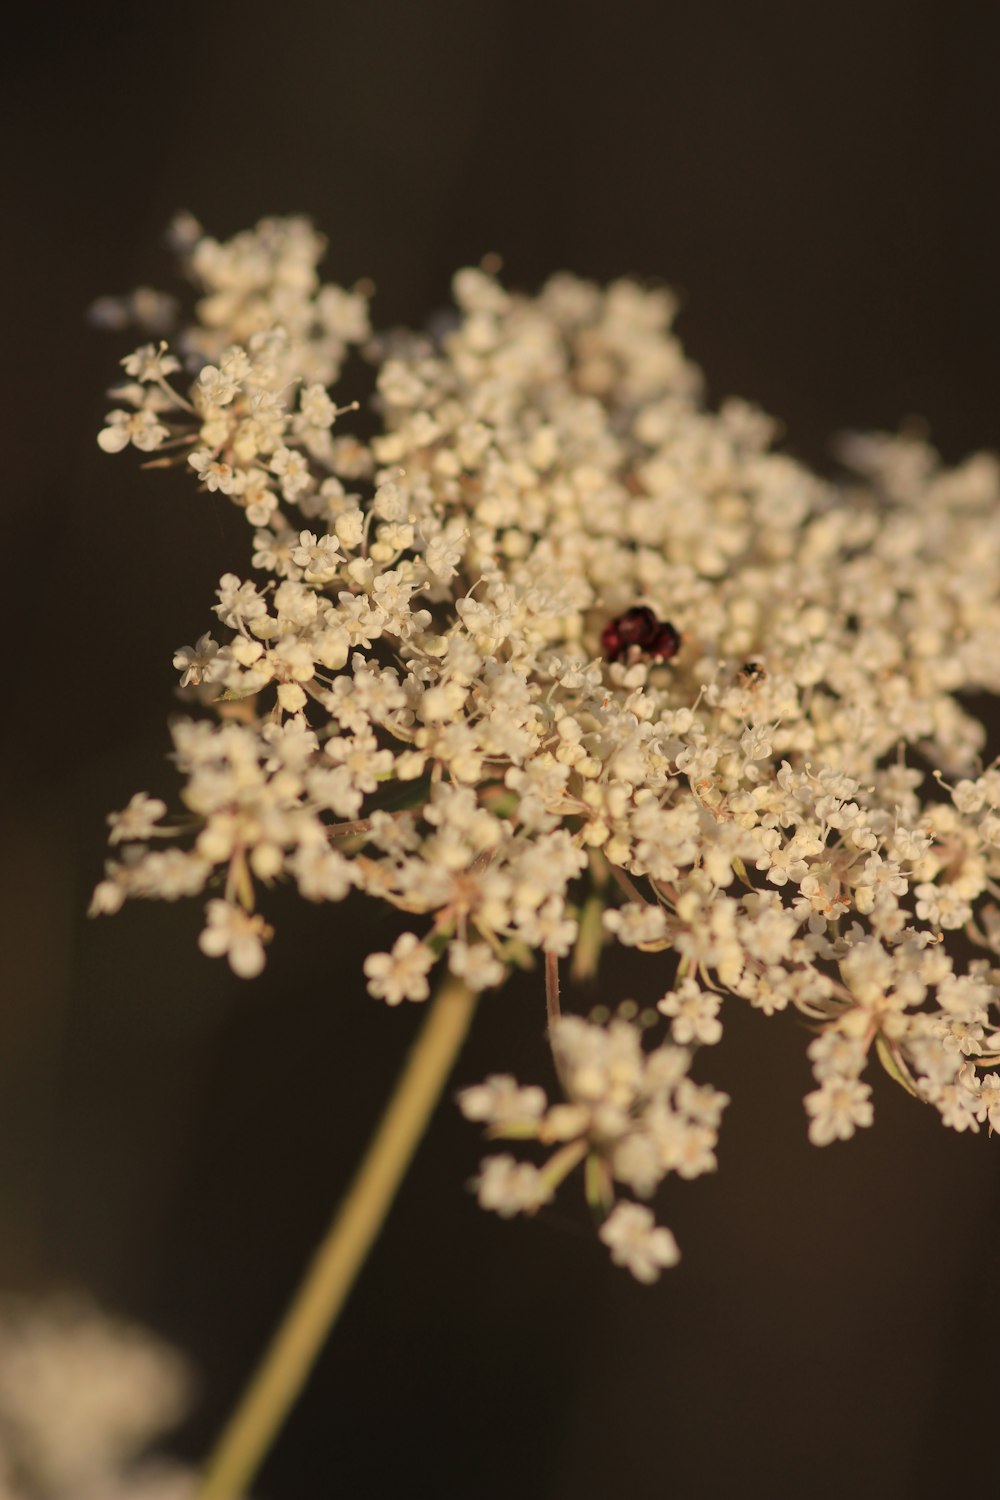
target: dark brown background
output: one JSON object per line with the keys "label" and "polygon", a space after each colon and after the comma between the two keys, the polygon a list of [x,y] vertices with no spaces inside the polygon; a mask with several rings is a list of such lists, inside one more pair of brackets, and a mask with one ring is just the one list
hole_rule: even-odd
{"label": "dark brown background", "polygon": [[[8,325],[4,402],[6,632],[0,1032],[0,1273],[8,1285],[68,1276],[183,1343],[204,1371],[204,1401],[181,1441],[196,1454],[218,1424],[340,1192],[418,1017],[386,1012],[363,994],[361,953],[391,938],[390,919],[361,905],[319,913],[277,899],[278,935],[266,977],[246,987],[196,953],[196,908],[137,908],[97,925],[82,916],[102,859],[105,814],[137,789],[164,790],[172,649],[205,629],[213,584],[244,540],[229,513],[182,482],[100,454],[94,441],[121,346],[82,321],[92,297],[168,277],[161,230],[180,206],[225,236],[268,212],[308,211],[330,238],[329,274],[376,279],[378,320],[420,322],[444,301],[452,268],[496,249],[512,282],[531,288],[551,269],[664,277],[684,293],[683,335],[719,395],[737,391],[783,417],[790,450],[825,465],[828,433],[924,415],[947,456],[997,443],[997,14],[993,6],[872,1],[864,5],[696,4],[250,3],[42,10],[2,64],[8,157],[2,280]],[[661,1211],[682,1242],[683,1264],[649,1292],[609,1266],[574,1197],[534,1224],[488,1221],[462,1187],[479,1155],[474,1132],[444,1106],[333,1342],[264,1477],[269,1500],[414,1495],[600,1500],[625,1494],[907,1497],[942,1494],[994,1461],[1000,1162],[997,1142],[954,1137],[886,1081],[877,1085],[878,1127],[849,1145],[818,1152],[805,1142],[806,1038],[794,1020],[736,1012],[703,1074],[732,1093],[716,1177],[666,1191]],[[500,1067],[545,1076],[539,984],[488,1000],[457,1075],[464,1083]],[[609,994],[658,995],[655,959],[609,976]]]}

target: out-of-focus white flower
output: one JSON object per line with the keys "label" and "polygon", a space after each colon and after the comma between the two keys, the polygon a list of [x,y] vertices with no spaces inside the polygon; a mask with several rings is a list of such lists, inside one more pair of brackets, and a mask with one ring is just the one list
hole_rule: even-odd
{"label": "out-of-focus white flower", "polygon": [[805,1096],[805,1106],[810,1116],[809,1137],[815,1145],[826,1145],[837,1139],[846,1140],[854,1134],[857,1127],[869,1127],[873,1119],[873,1107],[870,1100],[871,1087],[851,1077],[830,1074],[823,1082],[818,1090]]}
{"label": "out-of-focus white flower", "polygon": [[77,1297],[59,1296],[43,1303],[14,1299],[0,1308],[0,1453],[14,1475],[14,1495],[25,1485],[25,1500],[42,1493],[56,1500],[102,1500],[114,1493],[130,1494],[124,1473],[156,1436],[177,1423],[187,1407],[188,1375],[179,1356],[138,1327],[111,1319]]}
{"label": "out-of-focus white flower", "polygon": [[476,1185],[478,1198],[481,1206],[507,1218],[520,1213],[532,1213],[551,1199],[554,1190],[545,1180],[539,1169],[529,1163],[515,1161],[513,1157],[501,1155],[487,1158],[483,1161]]}
{"label": "out-of-focus white flower", "polygon": [[388,1005],[398,1005],[405,999],[416,1001],[426,1000],[430,993],[427,975],[434,962],[434,953],[412,933],[404,933],[396,941],[390,953],[374,953],[365,958],[364,969],[368,982],[369,992],[376,998],[384,999]]}
{"label": "out-of-focus white flower", "polygon": [[122,812],[110,815],[108,819],[111,830],[108,841],[113,845],[123,841],[145,839],[157,832],[156,826],[168,809],[162,800],[150,797],[145,793],[136,793]]}
{"label": "out-of-focus white flower", "polygon": [[599,1236],[609,1248],[614,1262],[628,1269],[637,1280],[647,1284],[655,1282],[663,1269],[676,1265],[680,1257],[674,1236],[668,1228],[657,1226],[649,1208],[634,1203],[622,1202],[617,1205],[601,1227]]}
{"label": "out-of-focus white flower", "polygon": [[243,978],[253,978],[264,968],[264,943],[270,939],[271,931],[259,915],[246,913],[242,908],[224,900],[209,901],[206,911],[208,924],[199,937],[199,947],[209,956],[226,956],[234,973]]}

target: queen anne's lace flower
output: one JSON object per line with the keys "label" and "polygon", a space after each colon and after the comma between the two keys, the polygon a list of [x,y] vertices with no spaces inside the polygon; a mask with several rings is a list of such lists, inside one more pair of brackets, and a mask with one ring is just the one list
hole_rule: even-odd
{"label": "queen anne's lace flower", "polygon": [[397,940],[391,953],[374,953],[365,958],[364,969],[369,981],[369,990],[374,997],[384,999],[388,1005],[396,1005],[405,999],[418,1001],[427,999],[430,992],[427,975],[435,960],[435,954],[412,933],[404,933]]}
{"label": "queen anne's lace flower", "polygon": [[657,1280],[662,1269],[676,1265],[679,1259],[679,1251],[673,1235],[668,1229],[656,1225],[649,1209],[635,1203],[619,1203],[601,1227],[600,1237],[610,1249],[613,1261],[628,1268],[638,1280],[648,1284]]}
{"label": "queen anne's lace flower", "polygon": [[52,1500],[194,1500],[200,1476],[176,1462],[145,1457],[149,1444],[179,1420],[187,1408],[189,1375],[178,1355],[140,1328],[111,1319],[81,1299],[64,1294],[40,1301],[8,1300],[0,1310],[0,1492],[6,1500],[34,1500],[43,1495]]}
{"label": "queen anne's lace flower", "polygon": [[226,955],[234,972],[242,978],[253,978],[262,971],[265,961],[263,944],[270,938],[271,930],[259,915],[248,913],[238,906],[223,900],[211,900],[206,908],[207,924],[199,939],[199,945],[205,954],[216,957]]}
{"label": "queen anne's lace flower", "polygon": [[[1000,767],[982,765],[983,727],[964,707],[968,693],[1000,691],[1000,481],[996,459],[982,453],[949,471],[923,442],[884,435],[847,440],[848,483],[827,483],[771,447],[773,424],[740,401],[705,409],[699,375],[672,334],[673,298],[624,280],[604,289],[560,274],[532,298],[509,293],[482,269],[456,275],[456,316],[433,334],[371,338],[364,294],[319,282],[320,236],[303,220],[268,220],[224,245],[187,227],[186,266],[200,293],[196,318],[168,344],[145,344],[128,356],[100,446],[155,451],[243,511],[252,530],[252,567],[220,578],[213,629],[174,656],[191,716],[173,726],[186,817],[173,825],[144,793],[111,823],[118,854],[95,893],[93,910],[116,911],[126,897],[207,896],[203,946],[246,976],[260,971],[270,932],[256,904],[273,880],[292,879],[308,901],[341,900],[354,888],[398,908],[419,928],[363,963],[371,994],[389,1004],[427,999],[436,963],[484,991],[541,952],[551,993],[560,957],[577,978],[593,974],[609,941],[648,952],[674,1044],[644,1052],[633,1019],[598,1028],[568,1016],[551,1033],[566,1100],[516,1122],[552,1154],[542,1166],[498,1156],[477,1179],[480,1200],[502,1213],[535,1211],[579,1162],[614,1256],[644,1280],[672,1258],[638,1206],[613,1205],[617,1183],[644,1197],[670,1172],[686,1177],[713,1168],[719,1104],[698,1103],[687,1048],[720,1040],[723,998],[734,994],[768,1015],[794,1006],[819,1032],[809,1049],[818,1088],[806,1098],[811,1140],[824,1145],[872,1122],[870,1087],[860,1079],[871,1056],[958,1131],[998,1122],[1000,917]],[[351,345],[375,360],[378,428],[368,442],[342,429],[350,410],[330,396]],[[945,943],[963,928],[984,950],[971,965]],[[490,1114],[473,1097],[492,1135],[514,1129],[498,1102]]]}

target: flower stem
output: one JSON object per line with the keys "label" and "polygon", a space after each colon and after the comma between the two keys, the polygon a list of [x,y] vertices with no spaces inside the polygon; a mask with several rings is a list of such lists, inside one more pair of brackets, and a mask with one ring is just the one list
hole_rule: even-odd
{"label": "flower stem", "polygon": [[297,1398],[379,1232],[395,1194],[444,1087],[470,1024],[476,997],[463,983],[450,976],[434,999],[390,1101],[347,1194],[341,1204],[257,1370],[206,1465],[197,1500],[241,1500]]}
{"label": "flower stem", "polygon": [[551,1038],[552,1032],[561,1015],[560,1001],[559,966],[558,956],[548,949],[545,953],[545,973],[548,1029]]}

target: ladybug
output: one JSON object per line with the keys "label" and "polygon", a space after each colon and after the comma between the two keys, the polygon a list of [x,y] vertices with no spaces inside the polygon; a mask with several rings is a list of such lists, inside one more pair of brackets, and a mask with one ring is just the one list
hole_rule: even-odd
{"label": "ladybug", "polygon": [[679,633],[671,623],[659,620],[653,610],[646,606],[635,606],[607,623],[601,633],[601,645],[606,661],[617,662],[627,657],[631,648],[636,647],[642,654],[658,660],[668,660],[679,652],[682,639]]}

